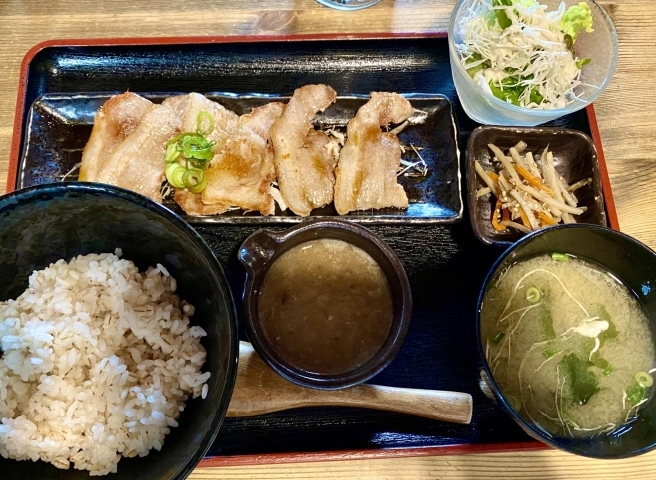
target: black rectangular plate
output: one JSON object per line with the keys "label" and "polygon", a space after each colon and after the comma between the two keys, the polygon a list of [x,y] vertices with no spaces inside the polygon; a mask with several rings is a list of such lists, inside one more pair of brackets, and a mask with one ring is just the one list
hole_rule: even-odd
{"label": "black rectangular plate", "polygon": [[[227,419],[208,455],[255,455],[271,453],[311,452],[491,443],[499,445],[530,440],[515,423],[481,393],[473,332],[477,297],[486,273],[502,250],[485,246],[474,237],[466,210],[462,221],[451,225],[372,225],[371,229],[383,237],[398,254],[409,276],[414,300],[413,315],[406,340],[396,359],[372,383],[399,387],[452,390],[471,393],[475,402],[471,425],[457,425],[399,414],[346,408],[303,409],[255,417]],[[291,94],[295,88],[310,83],[327,83],[341,95],[366,94],[372,91],[392,91],[445,95],[452,103],[459,127],[461,159],[470,131],[477,126],[463,113],[451,78],[447,38],[389,39],[300,41],[241,43],[51,47],[38,52],[29,65],[25,105],[30,106],[40,95],[56,93],[133,91],[142,92],[215,92]],[[223,265],[241,313],[241,296],[245,274],[235,255],[241,242],[257,228],[253,226],[225,225],[197,225],[197,230],[203,235]],[[586,111],[580,111],[551,124],[591,133]],[[22,116],[25,132],[28,110]]]}
{"label": "black rectangular plate", "polygon": [[[420,160],[411,146],[417,150],[428,166],[428,174],[424,176],[399,176],[399,182],[405,189],[410,203],[407,209],[384,209],[352,212],[339,218],[365,223],[391,224],[396,223],[452,223],[461,219],[463,212],[460,176],[459,154],[455,122],[451,105],[446,97],[439,95],[409,95],[408,99],[417,111],[410,117],[408,126],[399,134],[400,143],[407,147],[401,158],[412,163]],[[59,93],[42,95],[32,105],[28,114],[24,153],[18,167],[17,184],[18,188],[60,181],[64,178],[68,181],[77,180],[77,171],[72,168],[81,161],[82,151],[89,137],[97,110],[111,95],[105,93],[63,94]],[[246,213],[236,210],[213,216],[188,216],[172,200],[164,203],[193,224],[226,223],[254,224],[297,223],[303,220],[288,209],[283,212],[278,206],[274,216],[263,216],[257,212]],[[320,129],[334,128],[344,133],[348,122],[368,99],[368,96],[338,96],[337,102],[316,117],[313,123]],[[222,93],[210,93],[206,96],[240,115],[269,102],[278,101],[286,103],[290,98],[273,95],[234,95]],[[331,204],[311,213],[312,218],[338,217],[335,207]],[[140,92],[143,96],[158,104],[168,96],[180,94],[152,94]]]}

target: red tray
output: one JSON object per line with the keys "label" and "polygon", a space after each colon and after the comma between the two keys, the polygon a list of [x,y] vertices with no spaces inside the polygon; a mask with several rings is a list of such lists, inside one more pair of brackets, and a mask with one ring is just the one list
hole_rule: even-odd
{"label": "red tray", "polygon": [[[469,132],[477,126],[462,112],[451,78],[445,32],[426,34],[371,34],[142,38],[53,40],[34,46],[24,58],[21,70],[7,184],[7,192],[24,186],[21,173],[26,166],[22,154],[28,131],[27,119],[30,106],[41,95],[55,93],[115,92],[129,90],[137,92],[182,92],[186,91],[289,94],[300,84],[323,81],[332,85],[342,94],[365,93],[375,89],[414,93],[444,94],[451,100],[458,119],[462,159]],[[459,339],[467,332],[460,317],[472,312],[455,304],[476,294],[481,282],[464,286],[472,291],[466,295],[451,292],[455,298],[440,307],[442,335],[435,336],[433,305],[420,305],[426,288],[422,270],[444,268],[445,253],[434,253],[438,258],[413,254],[408,244],[429,239],[438,250],[443,242],[480,256],[481,278],[501,251],[484,247],[472,237],[466,212],[463,221],[453,226],[392,226],[372,228],[390,243],[406,266],[417,302],[409,334],[397,359],[372,382],[384,385],[466,391],[474,396],[474,414],[471,426],[454,425],[397,414],[364,410],[328,408],[295,410],[256,418],[227,419],[212,449],[199,466],[214,466],[473,453],[543,449],[548,447],[527,437],[500,409],[486,399],[478,389],[476,368]],[[619,227],[593,105],[550,124],[581,130],[592,138],[596,147],[608,222],[613,229]],[[232,227],[227,234],[209,226],[198,229],[215,248],[235,293],[243,286],[243,273],[234,259],[234,252],[243,238],[253,231],[253,227]],[[450,363],[442,357],[420,362],[420,356],[439,348],[456,358]],[[433,373],[438,369],[444,374],[438,380]],[[112,73],[111,65],[122,67]]]}

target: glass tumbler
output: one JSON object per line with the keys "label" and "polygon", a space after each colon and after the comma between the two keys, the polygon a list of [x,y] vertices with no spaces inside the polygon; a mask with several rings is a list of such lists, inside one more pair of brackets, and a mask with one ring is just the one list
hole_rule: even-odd
{"label": "glass tumbler", "polygon": [[374,5],[380,2],[380,0],[316,0],[320,3],[331,8],[348,11],[349,10],[358,10],[366,8]]}

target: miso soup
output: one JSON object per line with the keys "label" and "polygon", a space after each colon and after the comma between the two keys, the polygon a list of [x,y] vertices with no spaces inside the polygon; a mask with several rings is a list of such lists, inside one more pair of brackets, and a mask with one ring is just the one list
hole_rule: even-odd
{"label": "miso soup", "polygon": [[653,389],[654,345],[648,321],[637,299],[612,274],[589,262],[562,253],[537,257],[517,263],[498,275],[490,284],[485,294],[481,312],[481,335],[489,367],[505,398],[528,421],[554,436],[583,437],[609,433],[632,419],[649,399]]}

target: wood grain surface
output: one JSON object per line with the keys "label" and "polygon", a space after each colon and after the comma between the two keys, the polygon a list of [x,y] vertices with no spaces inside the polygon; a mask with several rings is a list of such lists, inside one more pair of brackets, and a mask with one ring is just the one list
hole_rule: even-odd
{"label": "wood grain surface", "polygon": [[[140,0],[116,0],[109,2],[94,0],[0,0],[0,28],[3,38],[0,51],[0,190],[5,186],[20,64],[25,53],[36,43],[55,38],[86,38],[111,37],[301,33],[423,32],[446,30],[454,0],[384,0],[373,8],[356,12],[338,12],[321,6],[313,0]],[[595,104],[599,126],[620,223],[620,229],[656,249],[656,113],[656,92],[651,59],[656,45],[656,0],[618,0],[601,2],[614,21],[621,42],[617,73],[605,92]],[[656,452],[633,459],[606,462],[580,458],[553,450],[535,452],[442,456],[230,467],[197,469],[190,478],[194,480],[225,479],[337,479],[477,479],[481,478],[598,479],[656,478]]]}
{"label": "wood grain surface", "polygon": [[451,422],[469,424],[472,417],[472,396],[465,393],[431,390],[409,389],[363,384],[350,388],[338,390],[321,390],[302,387],[287,381],[267,366],[254,350],[250,343],[241,341],[239,348],[239,358],[237,379],[227,414],[230,417],[253,416],[282,410],[312,406],[340,406],[366,408],[391,411]]}
{"label": "wood grain surface", "polygon": [[494,478],[500,480],[530,479],[539,480],[627,480],[638,479],[645,480],[655,478],[654,467],[656,460],[656,453],[647,454],[632,460],[612,461],[605,462],[566,454],[553,450],[546,450],[516,454],[492,454],[452,455],[410,458],[397,458],[373,460],[357,460],[292,464],[266,465],[196,469],[188,480],[292,480],[311,479],[318,480],[333,479],[356,480],[478,480]]}

